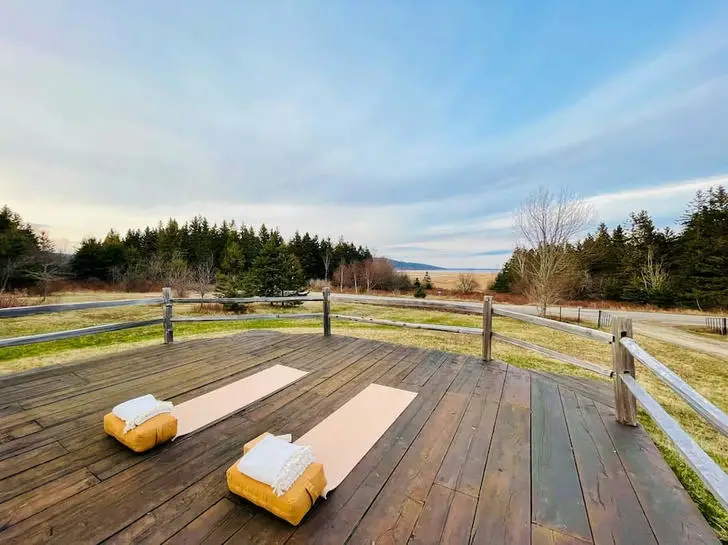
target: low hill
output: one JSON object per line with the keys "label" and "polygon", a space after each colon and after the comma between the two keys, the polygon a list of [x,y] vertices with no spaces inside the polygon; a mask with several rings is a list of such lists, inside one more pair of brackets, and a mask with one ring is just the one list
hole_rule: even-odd
{"label": "low hill", "polygon": [[428,264],[414,262],[400,261],[392,259],[388,259],[396,269],[401,270],[445,270],[445,268]]}

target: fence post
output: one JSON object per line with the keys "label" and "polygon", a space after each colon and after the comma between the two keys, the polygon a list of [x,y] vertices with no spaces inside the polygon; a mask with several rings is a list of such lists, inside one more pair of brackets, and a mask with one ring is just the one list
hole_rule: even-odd
{"label": "fence post", "polygon": [[724,317],[722,319],[722,323],[721,334],[723,335],[727,335],[728,333],[728,318]]}
{"label": "fence post", "polygon": [[577,324],[579,324],[580,323],[581,307],[578,307],[577,312]]}
{"label": "fence post", "polygon": [[618,422],[624,425],[636,426],[636,399],[619,377],[623,374],[629,374],[636,379],[634,359],[630,352],[620,343],[620,338],[633,336],[631,318],[615,317],[612,322],[612,330],[614,337],[612,345],[612,360],[613,360],[615,403]]}
{"label": "fence post", "polygon": [[598,311],[597,329],[601,328],[602,315],[602,311],[600,308]]}
{"label": "fence post", "polygon": [[485,296],[483,304],[483,340],[482,357],[485,362],[491,361],[492,327],[492,306],[493,296]]}
{"label": "fence post", "polygon": [[330,287],[327,286],[322,289],[323,297],[323,326],[324,336],[331,336],[330,304]]}
{"label": "fence post", "polygon": [[559,306],[559,320],[560,322],[563,321],[562,316],[562,306]]}
{"label": "fence post", "polygon": [[164,307],[163,308],[163,319],[164,343],[166,344],[173,343],[174,337],[173,333],[172,314],[172,300],[171,302],[172,295],[171,288],[165,287],[163,290]]}

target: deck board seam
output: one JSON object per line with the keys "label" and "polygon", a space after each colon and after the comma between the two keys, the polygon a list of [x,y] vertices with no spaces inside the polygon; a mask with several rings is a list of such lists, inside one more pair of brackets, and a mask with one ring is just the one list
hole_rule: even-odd
{"label": "deck board seam", "polygon": [[[468,398],[456,426],[454,426],[452,436],[448,445],[444,452],[443,458],[438,466],[437,470],[434,474],[433,482],[431,483],[425,496],[425,501],[421,502],[415,499],[411,498],[410,499],[420,504],[424,507],[431,490],[436,484],[437,474],[445,460],[448,451],[451,447],[457,435],[458,429],[467,412],[468,407],[475,395],[475,391],[478,383],[486,370],[482,368],[475,385]],[[422,512],[421,510],[413,522],[412,529],[407,539],[411,539]],[[456,359],[463,362],[464,369],[468,362],[467,356],[456,356]],[[446,510],[444,520],[446,522],[451,508],[452,502],[450,501]],[[443,523],[437,541],[440,542],[445,529],[445,523]],[[455,491],[448,487],[444,487],[451,491],[450,497],[451,501]],[[458,483],[462,473],[462,466],[458,478]],[[435,377],[436,372],[431,376]],[[446,359],[445,357],[443,364]]]}
{"label": "deck board seam", "polygon": [[579,543],[586,545],[593,545],[594,541],[589,542],[580,537],[564,531],[559,529],[554,528],[532,521],[531,524],[538,527],[543,528],[551,532],[558,534],[576,541]]}
{"label": "deck board seam", "polygon": [[[569,421],[566,415],[566,411],[563,402],[563,395],[561,390],[562,386],[557,384],[557,390],[559,403],[563,416],[570,448],[571,450],[580,490],[591,538],[591,544],[595,543],[594,532],[592,525],[592,521],[589,514],[588,504],[587,499],[584,493],[584,485],[576,458],[576,453],[573,442],[571,430],[569,426]],[[549,528],[574,538],[581,539],[581,537],[562,530],[560,530]]]}
{"label": "deck board seam", "polygon": [[[182,385],[183,391],[178,391],[173,395],[164,397],[174,398],[204,386],[223,380],[237,373],[252,369],[258,366],[275,360],[278,356],[264,360],[254,365],[235,371],[231,370],[242,362],[232,363],[222,368],[231,372],[211,382],[207,382],[195,387],[190,387],[186,385]],[[171,369],[167,369],[147,375],[141,375],[133,380],[149,379],[155,376],[169,371],[178,372],[187,365],[199,363],[196,359],[194,362],[187,362]],[[91,410],[91,411],[76,415],[63,420],[55,421],[48,426],[43,426],[39,421],[38,424],[45,429],[57,425],[73,421],[78,418],[94,414],[98,410]],[[52,403],[61,403],[91,392],[99,392],[106,388],[112,388],[119,385],[117,383],[112,385],[106,385],[100,388],[92,389],[87,392],[83,392],[56,400]],[[298,350],[306,348],[307,344],[293,348],[294,349],[284,354],[289,354]],[[35,411],[49,405],[43,405],[29,409],[25,409],[25,412],[31,411]],[[52,416],[52,413],[38,415],[35,419]],[[95,404],[93,399],[82,405],[84,407]],[[197,377],[200,381],[214,370]],[[67,412],[71,407],[62,409]],[[250,359],[254,360],[257,356]],[[200,361],[204,361],[203,357]]]}
{"label": "deck board seam", "polygon": [[[25,410],[32,410],[46,406],[60,401],[64,401],[106,388],[115,386],[118,384],[99,384],[95,385],[93,380],[80,376],[73,370],[68,373],[79,377],[85,383],[79,386],[87,386],[87,389],[67,392],[69,395],[30,407],[21,406]],[[169,367],[153,369],[147,374],[142,374],[134,379],[148,378],[164,373],[182,369],[184,366],[196,365],[204,361],[209,358],[209,354],[202,352],[199,354],[195,354],[192,359],[178,363]],[[271,343],[271,347],[286,343],[286,339],[281,339]],[[101,360],[94,359],[83,363],[91,366]],[[293,352],[299,349],[307,347],[307,345],[291,347]],[[261,348],[266,347],[266,345],[263,341],[260,345]],[[164,347],[154,347],[164,351]],[[234,350],[234,347],[229,347],[230,351]],[[35,395],[34,399],[40,397]]]}
{"label": "deck board seam", "polygon": [[[533,394],[533,376],[531,376],[529,383],[529,400],[531,403],[529,407],[529,439],[530,443],[529,450],[529,484],[530,506],[530,515],[529,517],[531,524],[534,524],[534,505],[533,482],[533,469],[534,465],[533,452],[533,407],[531,402]],[[533,535],[532,529],[528,528],[532,531],[528,532],[529,545],[532,545]]]}
{"label": "deck board seam", "polygon": [[[224,471],[230,465],[228,461],[211,470],[192,482],[182,490],[148,510],[146,513],[142,513],[139,517],[128,524],[109,535],[108,535],[101,541],[105,541],[110,539],[117,535],[119,535],[145,517],[150,515],[156,518],[154,511],[165,504],[172,501],[179,496],[185,494],[187,490],[198,483],[216,472]],[[177,534],[183,530],[188,525],[185,525],[164,540],[166,542],[171,539]],[[222,499],[228,496],[229,492],[227,492],[211,504],[213,505]],[[194,517],[193,521],[198,517]]]}
{"label": "deck board seam", "polygon": [[623,460],[620,452],[616,445],[607,425],[604,419],[603,411],[598,405],[596,401],[593,400],[597,409],[597,413],[609,439],[611,447],[615,452],[626,477],[629,483],[637,502],[641,509],[655,540],[655,542],[659,544],[659,539],[657,533],[640,496],[633,482],[629,471]]}
{"label": "deck board seam", "polygon": [[[384,489],[401,463],[416,441],[419,435],[439,405],[458,375],[462,371],[462,367],[458,372],[454,374],[452,378],[443,390],[436,403],[433,403],[432,408],[411,442],[407,447],[387,478],[379,489],[379,491]],[[377,494],[362,513],[356,524],[352,526],[344,542],[348,543],[352,536],[355,534],[361,523],[369,512],[376,501],[378,494]],[[401,381],[400,385],[405,385]]]}
{"label": "deck board seam", "polygon": [[[480,500],[480,491],[482,488],[485,477],[486,470],[492,451],[493,441],[495,434],[495,428],[497,424],[504,393],[508,372],[510,369],[510,364],[506,364],[505,374],[504,379],[501,385],[500,393],[498,399],[496,411],[493,422],[493,429],[488,446],[488,453],[484,464],[483,465],[483,472],[481,476],[480,483],[475,509],[473,509],[472,519],[470,525],[470,539],[472,542],[475,522],[478,513],[477,504]],[[530,469],[530,460],[529,462],[529,471]],[[483,408],[485,410],[485,402]]]}

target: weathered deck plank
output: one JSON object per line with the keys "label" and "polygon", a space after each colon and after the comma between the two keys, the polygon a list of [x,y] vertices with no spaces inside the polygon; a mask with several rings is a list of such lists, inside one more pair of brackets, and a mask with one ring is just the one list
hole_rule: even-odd
{"label": "weathered deck plank", "polygon": [[619,425],[612,414],[609,414],[606,407],[597,405],[606,429],[621,460],[659,545],[686,543],[702,545],[719,543],[715,535],[706,525],[696,506],[691,500],[645,431],[639,427],[635,428]]}
{"label": "weathered deck plank", "polygon": [[532,409],[531,437],[532,447],[531,469],[532,489],[532,520],[536,524],[571,535],[585,541],[592,542],[591,532],[563,409],[557,385],[533,376],[531,383]]}
{"label": "weathered deck plank", "polygon": [[[88,542],[135,543],[385,543],[491,543],[584,545],[594,543],[718,543],[642,429],[622,429],[610,413],[608,383],[523,370],[495,361],[485,364],[478,358],[348,337],[251,332],[235,336],[141,349],[0,380],[0,543]],[[292,527],[228,492],[224,472],[239,456],[244,442],[264,431],[300,436],[372,382],[419,392],[417,397],[326,501],[320,501],[299,527]],[[300,381],[204,430],[142,455],[135,455],[101,433],[101,418],[113,402],[149,391],[180,403],[277,363],[309,371]]]}
{"label": "weathered deck plank", "polygon": [[508,544],[516,545],[529,542],[531,529],[530,442],[530,417],[529,398],[524,395],[524,384],[529,376],[518,373],[511,375],[510,368],[505,382],[483,480],[479,495],[476,514],[472,530],[472,543],[493,545]]}
{"label": "weathered deck plank", "polygon": [[637,544],[652,545],[657,543],[646,517],[600,417],[593,401],[581,396],[570,390],[562,389],[561,395],[575,456],[593,534],[594,544],[599,545],[614,545]]}

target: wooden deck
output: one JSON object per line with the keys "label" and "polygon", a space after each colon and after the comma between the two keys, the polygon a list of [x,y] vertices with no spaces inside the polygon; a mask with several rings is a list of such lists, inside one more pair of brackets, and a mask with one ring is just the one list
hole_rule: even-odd
{"label": "wooden deck", "polygon": [[[718,543],[714,535],[643,430],[618,426],[610,406],[613,396],[608,383],[526,371],[496,361],[485,365],[476,358],[346,337],[252,332],[231,337],[192,341],[131,351],[86,362],[0,379],[0,543],[118,543],[345,543],[630,544]],[[420,392],[414,401],[327,501],[320,501],[296,529],[227,492],[224,471],[239,457],[244,442],[266,430],[300,436],[372,382]],[[147,392],[178,403],[278,363],[311,372],[302,380],[207,429],[142,455],[135,455],[102,433],[102,415],[118,402]]]}

